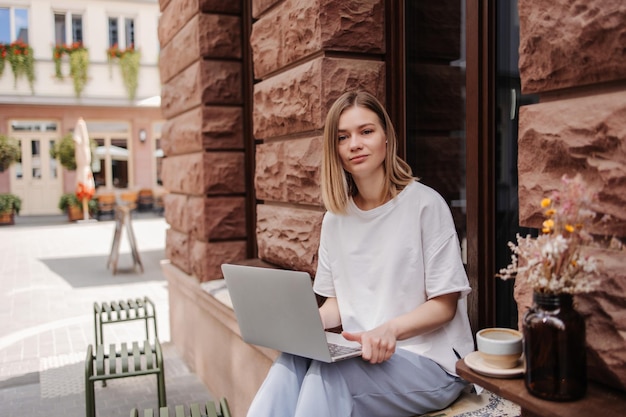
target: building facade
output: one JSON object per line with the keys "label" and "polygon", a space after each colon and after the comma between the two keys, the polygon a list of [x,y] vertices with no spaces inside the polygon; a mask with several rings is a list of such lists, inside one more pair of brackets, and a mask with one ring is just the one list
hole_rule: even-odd
{"label": "building facade", "polygon": [[[275,353],[242,343],[232,311],[214,299],[203,284],[221,278],[220,265],[225,262],[260,263],[315,273],[321,219],[324,212],[319,192],[319,168],[324,117],[333,100],[347,89],[365,88],[377,95],[388,107],[401,139],[400,152],[423,182],[437,189],[449,203],[457,226],[459,241],[473,291],[469,298],[471,323],[475,329],[496,325],[515,327],[525,305],[514,303],[512,283],[499,282],[494,274],[511,259],[507,244],[519,232],[538,226],[536,202],[554,187],[563,173],[581,172],[600,193],[599,212],[612,215],[610,229],[618,236],[624,238],[624,158],[626,95],[626,52],[623,41],[626,31],[626,6],[617,0],[559,1],[520,0],[516,2],[460,1],[419,2],[387,0],[247,0],[228,2],[216,0],[159,0],[162,13],[160,24],[163,130],[163,182],[170,192],[165,202],[168,229],[164,271],[169,280],[172,336],[187,360],[215,395],[227,395],[235,415],[243,416]],[[591,376],[623,390],[626,385],[623,321],[619,313],[626,305],[623,254],[608,253],[607,290],[582,300],[588,318]]]}
{"label": "building facade", "polygon": [[[115,1],[83,0],[55,1],[41,0],[0,1],[0,42],[3,46],[3,70],[0,77],[0,132],[20,141],[22,160],[0,174],[0,192],[11,192],[22,198],[22,215],[59,214],[57,204],[62,193],[74,192],[74,172],[63,168],[48,152],[60,138],[72,131],[79,117],[86,121],[91,139],[95,142],[92,168],[98,189],[135,189],[156,187],[159,181],[160,161],[159,141],[163,123],[160,107],[160,76],[158,68],[160,49],[156,35],[160,11],[156,0]],[[26,58],[17,65],[17,59],[24,50],[34,58],[32,66],[26,67]],[[13,65],[27,68],[25,74],[15,72]]]}

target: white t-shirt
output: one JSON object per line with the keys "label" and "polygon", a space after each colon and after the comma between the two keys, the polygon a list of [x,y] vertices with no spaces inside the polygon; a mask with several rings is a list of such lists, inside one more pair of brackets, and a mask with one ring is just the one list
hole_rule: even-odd
{"label": "white t-shirt", "polygon": [[434,190],[418,182],[412,182],[393,199],[383,205],[368,211],[361,210],[350,200],[346,215],[340,215],[326,212],[322,224],[318,264],[314,285],[315,292],[322,296],[337,298],[343,329],[352,332],[371,330],[393,318],[411,311],[432,297],[454,292],[460,293],[456,314],[452,320],[437,330],[397,342],[397,347],[417,353],[432,359],[454,375],[456,358],[453,348],[463,357],[474,350],[472,333],[467,315],[466,296],[471,290],[461,258],[459,242],[449,208],[443,198]]}

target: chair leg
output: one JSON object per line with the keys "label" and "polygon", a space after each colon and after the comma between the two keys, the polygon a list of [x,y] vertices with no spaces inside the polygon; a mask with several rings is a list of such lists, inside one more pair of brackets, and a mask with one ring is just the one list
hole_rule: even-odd
{"label": "chair leg", "polygon": [[231,414],[227,400],[224,396],[220,401],[220,409],[222,416],[223,417],[231,417]]}
{"label": "chair leg", "polygon": [[85,368],[85,397],[86,417],[96,417],[96,412],[95,399],[94,382],[90,378],[93,374],[93,363],[92,346],[88,345]]}
{"label": "chair leg", "polygon": [[157,365],[161,371],[157,375],[158,395],[159,407],[166,407],[167,405],[166,395],[165,378],[165,373],[163,361],[163,357],[161,349],[161,346],[157,338],[155,341],[155,345]]}

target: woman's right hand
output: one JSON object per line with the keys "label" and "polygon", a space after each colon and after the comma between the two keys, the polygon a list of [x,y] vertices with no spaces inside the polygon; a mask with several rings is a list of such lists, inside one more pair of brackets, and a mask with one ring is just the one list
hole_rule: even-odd
{"label": "woman's right hand", "polygon": [[348,340],[360,343],[362,347],[362,358],[372,364],[381,363],[389,359],[395,353],[397,341],[394,330],[388,322],[367,332],[350,333],[345,331],[341,335]]}

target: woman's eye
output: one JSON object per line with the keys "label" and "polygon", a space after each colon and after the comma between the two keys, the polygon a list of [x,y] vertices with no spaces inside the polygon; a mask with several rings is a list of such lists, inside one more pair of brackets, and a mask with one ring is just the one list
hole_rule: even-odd
{"label": "woman's eye", "polygon": [[364,135],[368,135],[372,133],[373,131],[373,129],[365,129],[363,132]]}
{"label": "woman's eye", "polygon": [[339,141],[342,141],[346,139],[348,137],[345,135],[339,135],[338,138]]}

